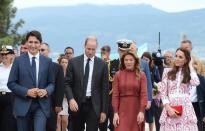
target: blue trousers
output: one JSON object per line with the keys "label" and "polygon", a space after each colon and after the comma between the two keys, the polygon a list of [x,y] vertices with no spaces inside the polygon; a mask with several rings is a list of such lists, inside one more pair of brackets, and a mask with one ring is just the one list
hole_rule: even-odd
{"label": "blue trousers", "polygon": [[26,116],[17,116],[17,123],[18,131],[31,131],[29,130],[38,131],[46,131],[46,121],[47,119],[41,108],[39,103],[37,102],[39,101],[33,101],[29,110]]}

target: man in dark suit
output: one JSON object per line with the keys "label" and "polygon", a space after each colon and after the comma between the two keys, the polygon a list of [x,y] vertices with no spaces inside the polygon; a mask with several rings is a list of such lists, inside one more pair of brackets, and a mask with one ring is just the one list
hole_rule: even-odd
{"label": "man in dark suit", "polygon": [[197,89],[197,97],[199,102],[200,116],[200,121],[201,119],[204,123],[205,121],[205,78],[203,76],[198,74],[199,82],[200,80],[200,85],[198,85],[196,89]]}
{"label": "man in dark suit", "polygon": [[[190,91],[190,95],[189,97],[192,103],[196,116],[198,121],[197,120],[198,130],[200,131],[204,131],[202,126],[201,126],[203,123],[201,119],[200,108],[199,104],[200,105],[202,101],[198,101],[201,99],[199,99],[200,97],[198,96],[197,89],[199,89],[198,87],[192,86]],[[200,61],[202,60],[200,60],[194,56],[191,56],[192,62],[193,65],[198,75],[203,76],[204,78],[205,74],[205,69],[204,64]],[[185,40],[181,41],[180,47],[185,49],[189,51],[191,55],[192,53],[192,42],[189,40]],[[200,80],[202,80],[201,78]]]}
{"label": "man in dark suit", "polygon": [[[34,131],[45,131],[46,124],[46,120],[50,115],[50,105],[51,107],[50,97],[54,89],[54,82],[53,78],[52,63],[51,59],[45,57],[39,54],[40,44],[41,46],[42,38],[40,32],[36,31],[31,31],[26,35],[26,39],[28,46],[28,53],[23,54],[15,59],[11,70],[8,82],[8,88],[13,92],[15,96],[14,105],[14,115],[16,116],[17,120],[18,131],[28,131],[30,127],[31,123],[29,122],[33,121]],[[32,118],[32,120],[29,119]]]}
{"label": "man in dark suit", "polygon": [[[55,81],[54,85],[55,89],[53,93],[51,99],[52,97],[52,102],[51,106],[52,106],[51,114],[50,118],[48,118],[46,126],[46,130],[49,131],[56,131],[57,118],[57,114],[62,110],[62,106],[64,95],[65,88],[64,83],[64,75],[62,65],[61,67],[58,63],[52,62],[52,68],[54,72],[54,81]],[[40,50],[40,54],[45,56],[48,57],[49,57],[50,51],[49,45],[47,43],[43,42],[41,45]]]}
{"label": "man in dark suit", "polygon": [[84,127],[86,122],[86,131],[97,131],[98,129],[99,122],[101,123],[105,121],[108,108],[108,71],[107,66],[103,60],[95,56],[96,51],[97,47],[97,40],[95,36],[91,36],[86,39],[84,47],[86,52],[82,55],[74,58],[69,61],[69,63],[65,80],[65,89],[67,98],[69,102],[71,120],[73,125],[73,131],[84,131]]}

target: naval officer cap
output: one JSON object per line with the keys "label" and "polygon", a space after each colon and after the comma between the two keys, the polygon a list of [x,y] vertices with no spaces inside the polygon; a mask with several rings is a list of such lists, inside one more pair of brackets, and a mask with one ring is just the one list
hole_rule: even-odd
{"label": "naval officer cap", "polygon": [[121,39],[116,42],[118,44],[118,48],[121,50],[129,50],[130,48],[131,43],[132,45],[132,41],[127,39]]}
{"label": "naval officer cap", "polygon": [[14,51],[12,46],[8,45],[3,45],[0,51],[0,54],[14,54]]}

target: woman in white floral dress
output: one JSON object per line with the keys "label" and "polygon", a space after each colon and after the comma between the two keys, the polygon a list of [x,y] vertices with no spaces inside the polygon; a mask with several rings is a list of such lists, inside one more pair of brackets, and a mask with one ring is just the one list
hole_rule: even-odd
{"label": "woman in white floral dress", "polygon": [[[164,108],[160,118],[160,131],[198,131],[197,124],[197,119],[191,102],[189,98],[189,92],[191,85],[195,86],[199,85],[199,80],[195,71],[191,63],[192,63],[190,53],[186,50],[180,48],[176,50],[176,56],[174,64],[174,67],[169,69],[165,69],[163,74],[162,81],[163,82],[159,83],[161,96],[162,101],[164,105]],[[170,106],[182,106],[182,114],[181,116],[177,115],[177,111],[173,108]]]}

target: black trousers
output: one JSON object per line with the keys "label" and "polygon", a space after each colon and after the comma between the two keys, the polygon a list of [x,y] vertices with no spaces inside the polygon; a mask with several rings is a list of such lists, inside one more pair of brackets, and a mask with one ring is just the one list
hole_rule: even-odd
{"label": "black trousers", "polygon": [[[47,119],[46,126],[46,131],[56,131],[57,121],[57,115],[54,110],[51,110],[51,114],[49,118]],[[53,107],[53,109],[54,109],[54,108]]]}
{"label": "black trousers", "polygon": [[[109,95],[109,102],[108,113],[106,117],[106,119],[104,123],[99,124],[99,130],[102,131],[107,131],[109,127],[110,131],[114,131],[113,119],[114,115],[112,105],[112,95]],[[110,123],[108,127],[108,120]]]}
{"label": "black trousers", "polygon": [[197,124],[199,131],[205,131],[205,125],[203,121],[202,122],[201,114],[199,106],[199,103],[197,102],[196,102],[192,103],[192,104],[194,108],[195,113],[197,117],[197,121],[198,119]]}
{"label": "black trousers", "polygon": [[68,131],[73,131],[73,127],[71,115],[70,117],[69,115],[68,120],[69,122],[67,127]]}
{"label": "black trousers", "polygon": [[80,107],[78,112],[75,113],[73,112],[70,114],[73,128],[73,131],[84,131],[85,127],[85,123],[86,125],[86,131],[98,131],[99,119],[96,114],[93,107],[91,99],[86,99],[84,103],[82,103],[81,107]]}
{"label": "black trousers", "polygon": [[11,93],[4,95],[0,94],[0,131],[17,131],[17,122],[13,115],[12,111],[13,109],[12,107],[13,97],[12,93]]}
{"label": "black trousers", "polygon": [[[162,106],[158,106],[155,102],[154,100],[153,104],[154,110],[153,108],[154,112],[153,110],[154,113],[154,117],[155,121],[156,131],[159,131],[160,129],[160,125],[159,121],[163,108]],[[160,102],[160,104],[161,104],[161,103]]]}

